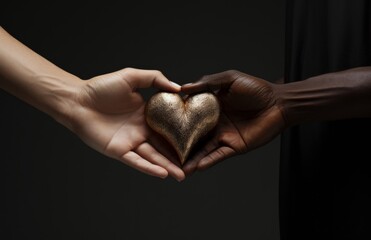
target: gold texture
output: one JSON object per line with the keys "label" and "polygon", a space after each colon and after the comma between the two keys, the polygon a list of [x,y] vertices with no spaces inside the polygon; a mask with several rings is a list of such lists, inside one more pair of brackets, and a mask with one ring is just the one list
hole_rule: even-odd
{"label": "gold texture", "polygon": [[161,92],[152,96],[147,103],[145,113],[147,122],[150,127],[165,138],[175,149],[183,166],[191,150],[200,138],[204,136],[215,127],[218,121],[220,113],[220,107],[217,99],[213,93],[202,93],[189,96],[184,100],[178,95],[174,93]]}

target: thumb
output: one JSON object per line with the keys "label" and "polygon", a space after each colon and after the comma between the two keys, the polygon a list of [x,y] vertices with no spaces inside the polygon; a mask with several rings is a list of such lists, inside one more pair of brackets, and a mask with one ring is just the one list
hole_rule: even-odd
{"label": "thumb", "polygon": [[146,70],[130,68],[126,68],[122,70],[124,78],[128,83],[133,90],[137,89],[138,88],[146,88],[153,87],[162,90],[172,92],[179,92],[181,89],[180,85],[177,84],[167,79],[160,71],[156,70]]}
{"label": "thumb", "polygon": [[183,85],[181,89],[184,93],[189,94],[190,94],[203,91],[215,91],[223,89],[228,89],[232,84],[241,74],[239,71],[233,70],[229,70],[223,72],[210,75],[203,76],[201,79],[194,83],[190,83]]}

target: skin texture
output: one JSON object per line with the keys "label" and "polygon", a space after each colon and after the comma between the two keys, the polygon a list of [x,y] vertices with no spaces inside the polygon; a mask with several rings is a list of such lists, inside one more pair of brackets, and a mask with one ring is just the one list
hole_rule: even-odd
{"label": "skin texture", "polygon": [[207,76],[194,83],[183,85],[181,90],[188,94],[206,91],[212,91],[216,93],[221,103],[221,118],[214,135],[206,144],[202,150],[195,154],[193,158],[189,160],[183,168],[186,174],[190,174],[197,170],[204,170],[229,157],[247,152],[266,144],[278,135],[288,127],[306,122],[354,118],[371,117],[371,67],[363,67],[340,72],[325,74],[302,81],[286,84],[274,84],[267,81],[238,71],[232,70]]}
{"label": "skin texture", "polygon": [[76,134],[89,146],[105,155],[118,160],[140,171],[153,176],[164,178],[170,175],[179,181],[183,180],[185,176],[181,168],[169,160],[163,155],[170,156],[170,152],[161,142],[145,123],[144,114],[145,102],[137,89],[153,87],[170,92],[180,92],[180,86],[171,82],[163,75],[159,71],[128,68],[115,72],[95,77],[85,81],[61,69],[23,45],[7,33],[4,29],[0,28],[0,88],[12,94],[49,115]]}
{"label": "skin texture", "polygon": [[[170,175],[179,181],[185,178],[184,172],[189,174],[197,170],[205,169],[231,156],[247,152],[266,144],[288,127],[305,122],[355,118],[371,117],[371,67],[365,67],[313,77],[306,80],[287,84],[277,84],[233,70],[207,76],[195,83],[181,87],[172,83],[158,71],[127,68],[116,72],[95,77],[85,81],[61,69],[23,45],[7,33],[4,29],[0,28],[0,88],[10,93],[49,115],[76,134],[87,144],[101,153],[118,160],[138,170],[153,176],[164,178]],[[164,91],[173,92],[183,91],[188,94],[205,91],[213,91],[218,96],[222,111],[215,133],[203,149],[187,162],[182,169],[168,159],[175,159],[173,153],[153,131],[149,129],[144,120],[144,100],[136,89],[154,87]]]}
{"label": "skin texture", "polygon": [[221,106],[221,113],[219,123],[216,128],[214,136],[209,140],[203,149],[185,164],[184,171],[189,174],[197,170],[203,170],[217,163],[226,158],[249,151],[267,143],[280,133],[284,129],[285,123],[280,109],[276,103],[272,84],[266,81],[234,70],[228,71],[203,77],[202,79],[195,83],[182,86],[182,91],[188,94],[204,91],[214,91],[219,99]]}

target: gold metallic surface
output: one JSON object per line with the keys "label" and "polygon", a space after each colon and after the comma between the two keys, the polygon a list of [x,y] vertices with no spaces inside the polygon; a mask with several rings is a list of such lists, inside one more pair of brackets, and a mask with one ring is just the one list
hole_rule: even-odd
{"label": "gold metallic surface", "polygon": [[179,157],[181,164],[183,165],[187,158],[192,148],[202,136],[206,135],[211,130],[215,127],[218,121],[220,113],[220,108],[217,98],[211,93],[203,93],[190,96],[184,100],[177,94],[173,93],[160,92],[151,97],[146,106],[145,115],[146,113],[146,120],[149,126],[168,140],[168,141],[175,149]]}

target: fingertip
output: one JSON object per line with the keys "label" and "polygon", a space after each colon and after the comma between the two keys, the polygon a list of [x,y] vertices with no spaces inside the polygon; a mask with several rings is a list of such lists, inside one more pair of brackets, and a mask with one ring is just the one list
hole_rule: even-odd
{"label": "fingertip", "polygon": [[181,182],[185,180],[185,176],[186,177],[184,172],[183,171],[180,175],[179,173],[179,177],[178,175],[176,179],[178,182]]}
{"label": "fingertip", "polygon": [[169,166],[167,169],[172,177],[179,182],[183,181],[185,178],[185,174],[182,169],[181,169],[177,166],[174,164],[172,164],[170,168]]}
{"label": "fingertip", "polygon": [[190,164],[186,164],[183,168],[183,170],[186,176],[191,176],[194,172],[197,167],[197,164],[196,164],[188,163]]}
{"label": "fingertip", "polygon": [[160,84],[155,85],[155,87],[157,87],[159,89],[170,92],[176,92],[176,93],[181,91],[181,86],[178,84],[174,82],[167,80],[166,82],[164,81]]}
{"label": "fingertip", "polygon": [[[155,80],[154,81],[154,85],[159,88],[163,90],[169,91],[172,92],[178,92],[181,90],[181,86],[178,84],[174,82],[169,80],[162,72],[156,70],[157,76]],[[156,81],[157,80],[159,81]]]}
{"label": "fingertip", "polygon": [[147,169],[142,169],[142,171],[153,176],[158,177],[162,179],[164,179],[168,177],[169,173],[166,169],[158,165],[153,164],[148,162],[148,164]]}
{"label": "fingertip", "polygon": [[173,88],[177,91],[181,91],[181,86],[178,84],[174,82],[170,81],[171,84]]}
{"label": "fingertip", "polygon": [[182,181],[184,180],[186,176],[183,170],[179,169],[179,180]]}
{"label": "fingertip", "polygon": [[143,171],[143,172],[155,177],[162,178],[160,179],[165,179],[167,178],[169,174],[167,170],[162,167],[155,165],[153,165],[150,169]]}
{"label": "fingertip", "polygon": [[137,153],[132,151],[130,151],[126,153],[118,160],[144,173],[152,176],[161,178],[163,179],[167,177],[169,173],[166,169],[156,164],[154,164],[145,159]]}
{"label": "fingertip", "polygon": [[181,169],[175,165],[170,165],[172,166],[167,167],[167,171],[168,170],[170,175],[176,180],[179,182],[183,181],[185,178],[185,174],[182,169]]}

